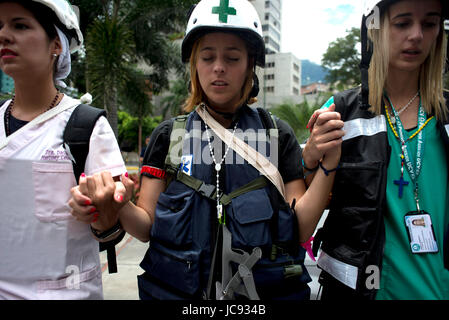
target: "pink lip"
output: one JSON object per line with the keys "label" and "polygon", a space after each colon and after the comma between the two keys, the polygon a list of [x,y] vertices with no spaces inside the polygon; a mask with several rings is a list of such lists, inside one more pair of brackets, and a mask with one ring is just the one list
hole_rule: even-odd
{"label": "pink lip", "polygon": [[18,56],[15,52],[9,49],[5,48],[1,50],[0,51],[0,57],[3,59],[10,59],[15,57]]}
{"label": "pink lip", "polygon": [[211,85],[217,87],[221,87],[228,86],[228,83],[226,81],[220,80],[216,80],[212,82],[211,81]]}

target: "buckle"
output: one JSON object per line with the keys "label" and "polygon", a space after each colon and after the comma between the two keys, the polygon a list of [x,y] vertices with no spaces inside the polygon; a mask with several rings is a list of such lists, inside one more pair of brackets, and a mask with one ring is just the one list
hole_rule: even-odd
{"label": "buckle", "polygon": [[197,191],[202,195],[208,198],[212,198],[212,195],[215,193],[216,187],[212,185],[208,184],[202,183],[198,190]]}

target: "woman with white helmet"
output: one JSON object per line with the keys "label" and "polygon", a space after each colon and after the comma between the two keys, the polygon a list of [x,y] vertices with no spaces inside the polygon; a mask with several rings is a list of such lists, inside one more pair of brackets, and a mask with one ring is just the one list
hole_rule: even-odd
{"label": "woman with white helmet", "polygon": [[[98,244],[86,222],[97,220],[98,213],[93,206],[88,207],[92,214],[79,221],[72,216],[68,204],[71,188],[76,185],[71,152],[63,143],[64,128],[80,100],[74,99],[60,92],[55,85],[65,87],[63,81],[70,72],[70,51],[78,50],[83,41],[76,14],[67,0],[44,0],[28,1],[0,0],[0,69],[14,80],[15,96],[0,105],[0,200],[1,204],[0,215],[0,299],[102,299],[101,271],[98,250]],[[111,176],[118,176],[126,171],[115,137],[105,117],[100,117],[96,122],[90,139],[89,152],[86,159],[85,172],[90,174],[107,169]],[[93,226],[102,227],[101,223],[95,222]]]}
{"label": "woman with white helmet", "polygon": [[[433,0],[372,1],[362,23],[362,86],[337,94],[327,103],[340,113],[345,123],[345,136],[342,144],[341,161],[335,179],[329,215],[322,229],[317,233],[315,247],[321,246],[322,252],[317,264],[323,269],[320,280],[323,286],[322,299],[366,298],[371,299],[449,299],[448,229],[449,219],[449,176],[448,172],[449,148],[449,119],[447,96],[443,89],[443,76],[447,51],[447,36],[444,29],[444,20],[449,18],[447,1]],[[326,121],[320,118],[328,112],[324,109],[315,112],[315,120],[310,121],[311,135],[303,154],[306,165],[313,167],[320,159],[320,143],[314,135],[320,134]]]}
{"label": "woman with white helmet", "polygon": [[[191,13],[182,47],[182,60],[190,63],[191,92],[185,106],[188,115],[165,121],[153,133],[143,161],[140,196],[136,206],[129,202],[119,211],[119,219],[125,230],[142,241],[150,241],[150,247],[140,265],[146,272],[138,278],[141,299],[216,299],[223,300],[243,298],[256,299],[309,299],[310,291],[307,283],[311,280],[304,265],[305,250],[299,244],[309,240],[325,206],[334,173],[320,171],[306,193],[301,166],[301,150],[292,130],[285,122],[271,117],[265,110],[249,107],[256,99],[258,88],[254,71],[256,65],[263,66],[265,53],[260,20],[254,7],[247,0],[202,0]],[[91,199],[95,203],[113,201],[112,197],[98,197],[105,182],[93,183],[94,177],[88,177],[88,197],[82,196],[79,191],[73,192],[72,208],[81,213],[83,201]],[[322,166],[332,168],[338,164],[338,152],[328,152]],[[122,179],[126,188],[125,199],[129,199],[132,187],[128,179]],[[115,195],[124,194],[123,186],[115,190]],[[337,120],[334,127],[342,126]]]}

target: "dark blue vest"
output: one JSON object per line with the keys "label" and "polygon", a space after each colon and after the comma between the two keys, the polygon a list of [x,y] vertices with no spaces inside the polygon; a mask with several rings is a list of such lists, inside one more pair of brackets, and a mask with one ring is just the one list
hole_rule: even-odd
{"label": "dark blue vest", "polygon": [[[139,277],[139,294],[142,299],[199,299],[204,298],[210,271],[217,224],[216,201],[201,194],[175,178],[159,197],[156,209],[155,220],[151,231],[150,246],[141,264],[146,273]],[[252,190],[232,199],[231,203],[225,206],[225,222],[232,235],[232,247],[250,252],[255,247],[260,247],[263,251],[263,257],[253,268],[254,279],[259,296],[263,299],[309,299],[310,290],[307,284],[311,280],[304,265],[305,250],[299,245],[296,216],[279,194],[273,185],[269,184],[265,187]],[[184,163],[181,167],[185,172],[209,185],[216,186],[216,173],[211,157],[204,125],[197,113],[193,111],[187,119],[186,130],[189,134],[184,137],[182,151]],[[235,134],[263,154],[275,160],[278,152],[277,147],[270,153],[270,140],[257,111],[248,107],[243,107]],[[231,148],[222,166],[220,177],[220,192],[228,194],[237,189],[260,177],[260,173],[239,156]],[[220,162],[227,146],[223,144],[222,152],[217,152],[222,143],[217,137],[214,144],[213,134],[210,130],[216,161]],[[291,272],[298,269],[303,272]]]}

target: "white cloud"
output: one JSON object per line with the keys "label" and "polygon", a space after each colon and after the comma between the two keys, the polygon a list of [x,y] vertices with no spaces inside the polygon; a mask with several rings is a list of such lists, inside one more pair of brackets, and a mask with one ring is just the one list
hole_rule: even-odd
{"label": "white cloud", "polygon": [[336,38],[345,36],[347,30],[353,27],[360,27],[363,9],[363,1],[359,0],[317,0],[313,1],[303,0],[282,0],[282,33],[281,52],[291,52],[301,59],[307,59],[320,64],[322,56],[326,51],[330,42],[334,41]]}

